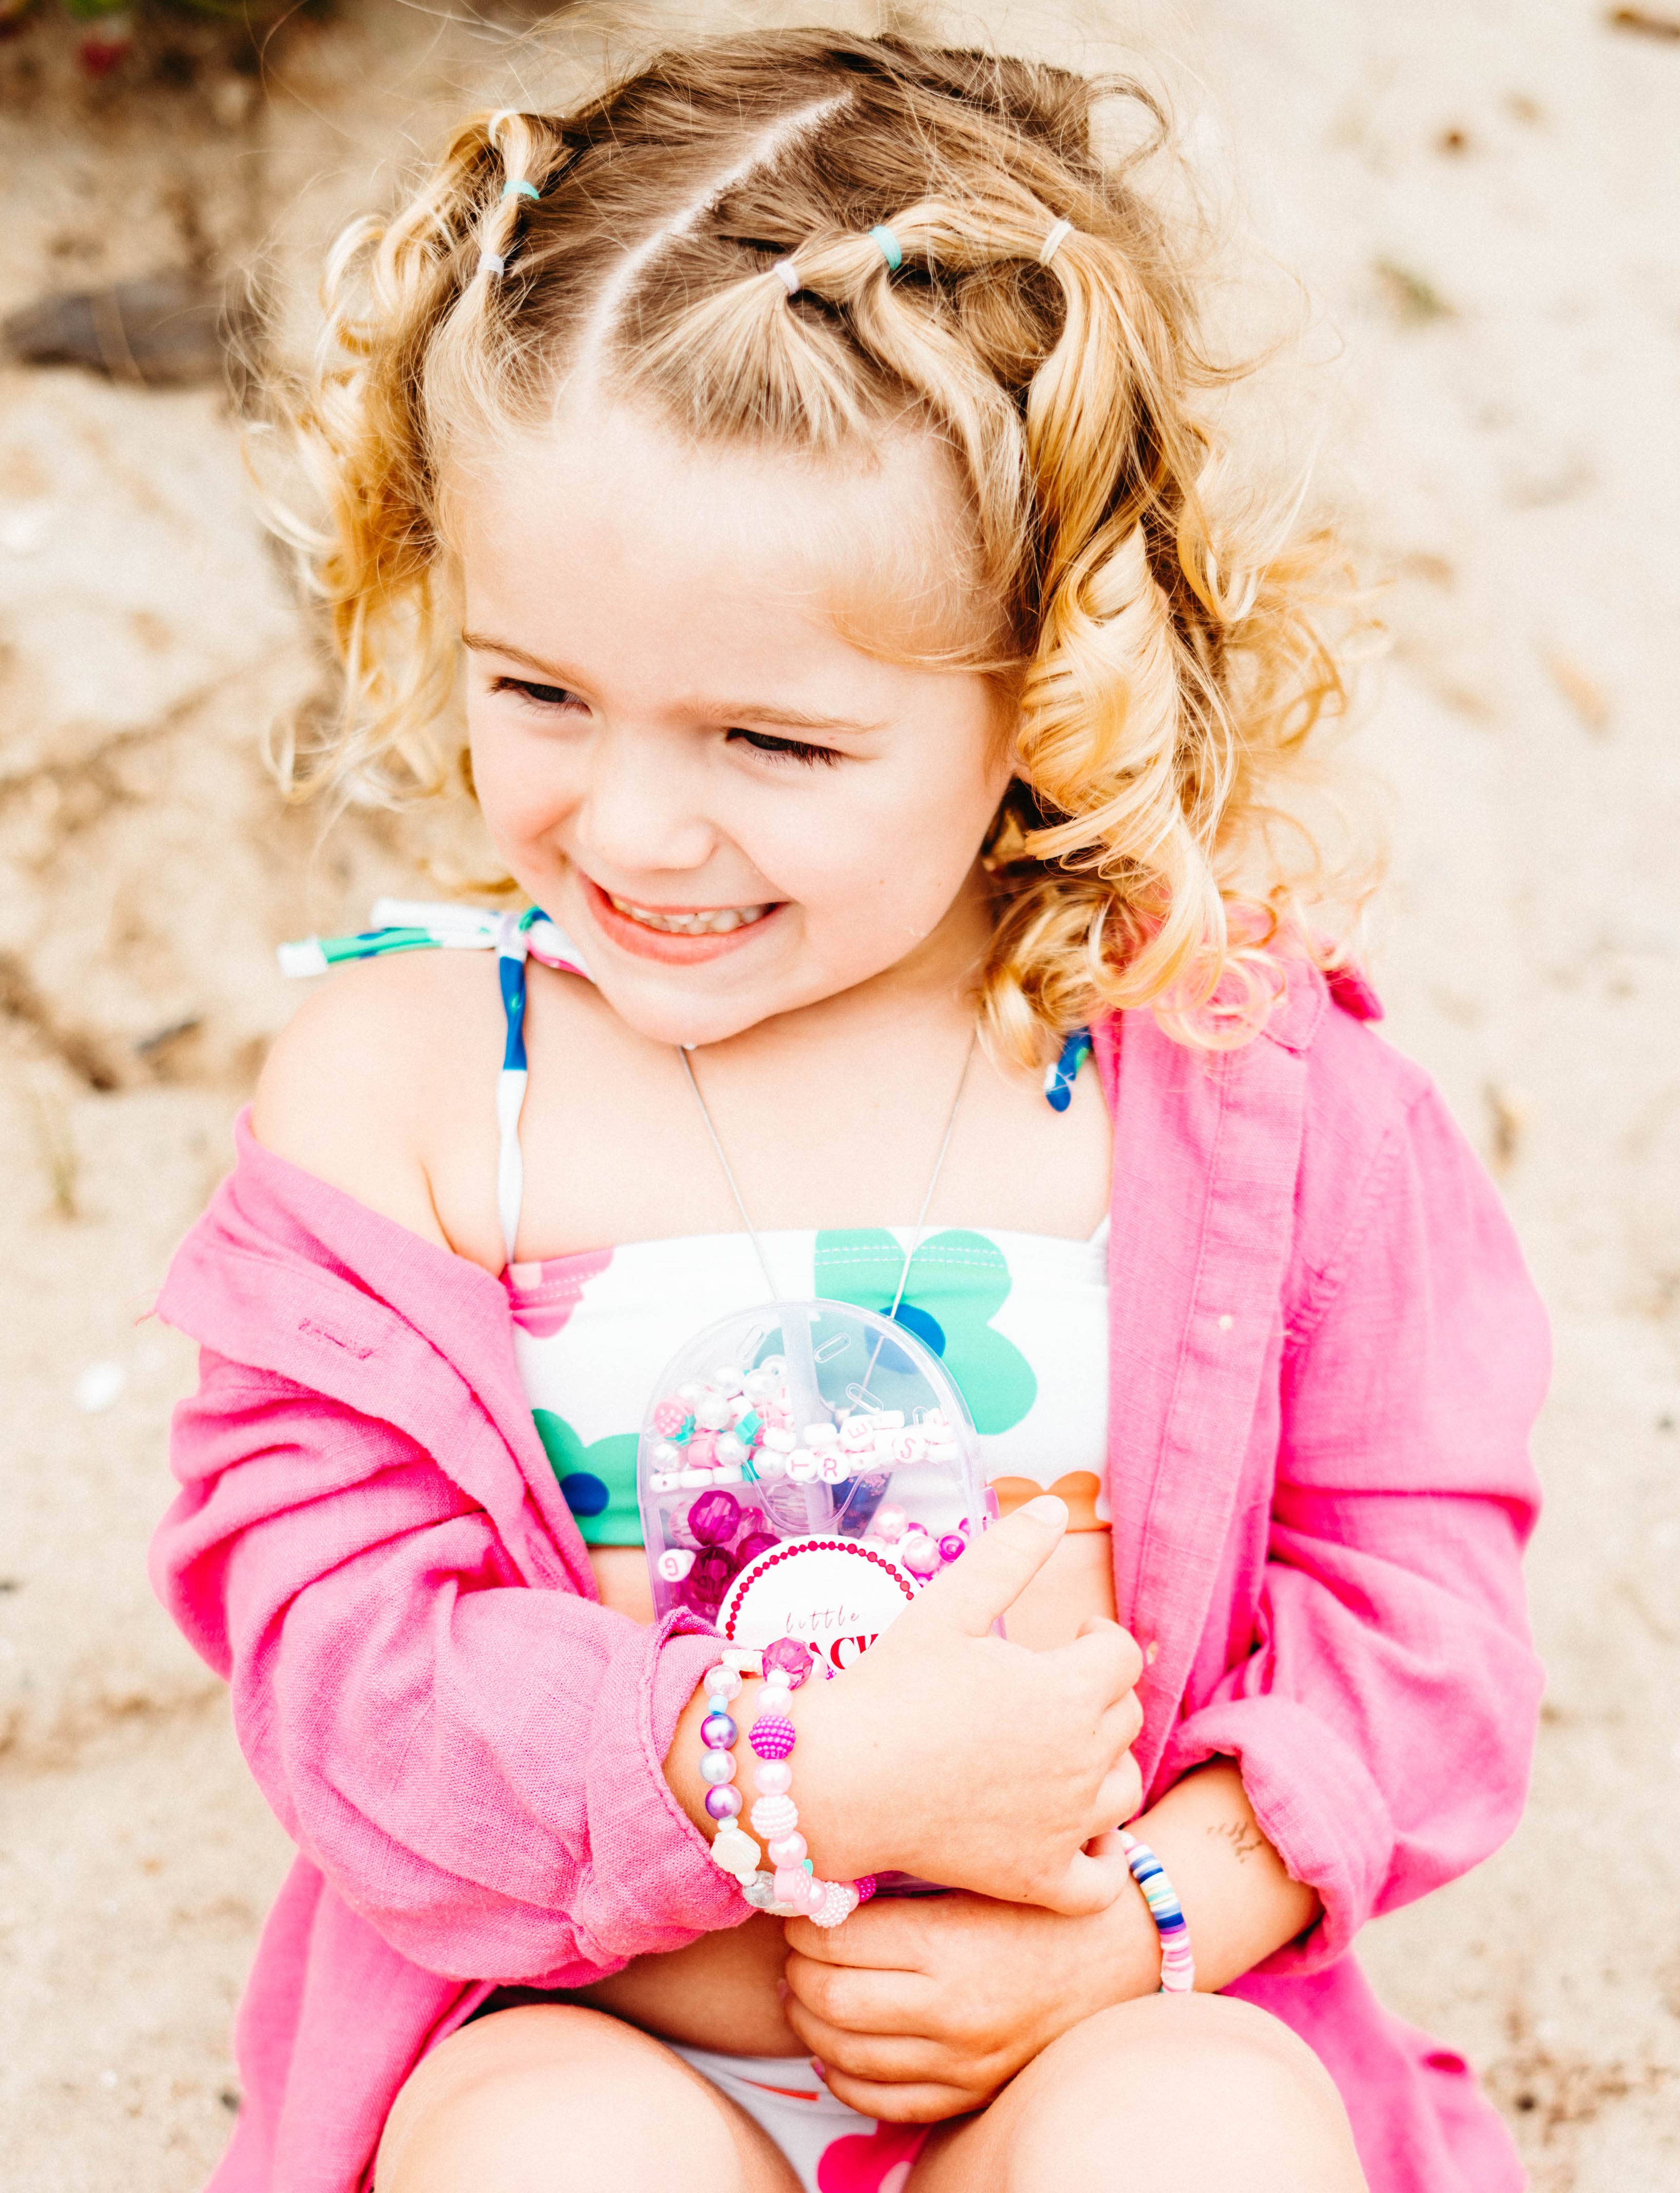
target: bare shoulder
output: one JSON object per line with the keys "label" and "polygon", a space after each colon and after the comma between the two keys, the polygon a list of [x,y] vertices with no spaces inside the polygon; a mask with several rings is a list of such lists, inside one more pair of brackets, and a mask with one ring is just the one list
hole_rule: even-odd
{"label": "bare shoulder", "polygon": [[458,1247],[438,1209],[430,1172],[432,1152],[493,1131],[494,1073],[501,1055],[503,1021],[494,953],[426,949],[347,965],[324,978],[272,1045],[255,1094],[252,1126],[263,1146],[441,1246]]}

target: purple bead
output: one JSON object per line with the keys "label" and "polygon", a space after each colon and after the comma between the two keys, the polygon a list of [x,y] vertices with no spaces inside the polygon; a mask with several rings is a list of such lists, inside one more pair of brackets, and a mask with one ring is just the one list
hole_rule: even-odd
{"label": "purple bead", "polygon": [[740,1501],[724,1489],[715,1488],[701,1492],[689,1507],[687,1520],[694,1538],[704,1547],[725,1544],[734,1534],[740,1524],[741,1511]]}
{"label": "purple bead", "polygon": [[938,1549],[942,1560],[947,1563],[956,1560],[965,1550],[966,1542],[958,1533],[949,1533],[941,1537],[938,1543]]}
{"label": "purple bead", "polygon": [[715,1713],[707,1715],[702,1721],[700,1733],[702,1744],[709,1749],[721,1749],[731,1748],[737,1740],[739,1731],[735,1721],[728,1713]]}
{"label": "purple bead", "polygon": [[781,1670],[786,1677],[790,1689],[797,1689],[810,1676],[813,1663],[811,1650],[808,1645],[792,1637],[782,1637],[763,1649],[763,1663],[766,1674],[773,1668]]}
{"label": "purple bead", "polygon": [[705,1801],[706,1811],[713,1819],[720,1822],[737,1817],[742,1809],[743,1801],[740,1789],[730,1784],[709,1789]]}

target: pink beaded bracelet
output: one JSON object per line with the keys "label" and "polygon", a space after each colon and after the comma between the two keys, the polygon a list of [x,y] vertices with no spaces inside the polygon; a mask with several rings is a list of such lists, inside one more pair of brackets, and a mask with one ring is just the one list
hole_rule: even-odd
{"label": "pink beaded bracelet", "polygon": [[[809,1648],[790,1638],[777,1640],[761,1654],[730,1652],[704,1679],[708,1709],[701,1726],[701,1774],[710,1785],[706,1801],[708,1812],[720,1825],[711,1849],[715,1863],[738,1880],[746,1902],[776,1916],[805,1916],[824,1928],[835,1927],[876,1892],[873,1875],[853,1883],[820,1881],[815,1875],[791,1793],[791,1772],[787,1763],[797,1743],[797,1730],[790,1715],[792,1692],[809,1678],[813,1663]],[[737,1787],[733,1749],[740,1728],[729,1709],[742,1688],[742,1663],[758,1661],[765,1681],[747,1741],[754,1755],[751,1827],[766,1841],[766,1851],[739,1824],[745,1801]],[[772,1869],[760,1867],[766,1854]]]}

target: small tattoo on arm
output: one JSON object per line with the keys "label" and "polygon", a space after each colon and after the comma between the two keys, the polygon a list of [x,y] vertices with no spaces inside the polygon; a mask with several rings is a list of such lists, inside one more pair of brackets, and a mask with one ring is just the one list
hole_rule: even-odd
{"label": "small tattoo on arm", "polygon": [[1248,1859],[1266,1847],[1266,1840],[1257,1827],[1251,1821],[1229,1821],[1209,1824],[1208,1835],[1228,1841],[1238,1863],[1246,1863]]}

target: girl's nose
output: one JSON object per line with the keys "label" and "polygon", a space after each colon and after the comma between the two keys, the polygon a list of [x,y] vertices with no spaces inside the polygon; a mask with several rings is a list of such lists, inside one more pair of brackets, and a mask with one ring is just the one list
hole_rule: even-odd
{"label": "girl's nose", "polygon": [[577,815],[578,851],[606,868],[627,877],[637,872],[695,870],[706,864],[716,845],[717,833],[706,812],[700,778],[665,742],[619,733],[597,741],[585,798]]}

